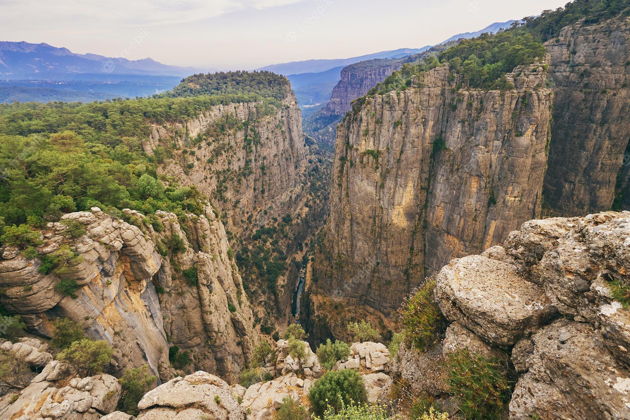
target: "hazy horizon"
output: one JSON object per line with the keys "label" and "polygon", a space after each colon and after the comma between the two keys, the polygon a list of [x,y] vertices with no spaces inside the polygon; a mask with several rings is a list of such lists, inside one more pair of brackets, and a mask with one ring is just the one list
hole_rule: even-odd
{"label": "hazy horizon", "polygon": [[209,3],[198,0],[152,1],[144,0],[132,3],[113,0],[106,6],[93,1],[61,0],[53,3],[36,0],[0,0],[0,23],[4,30],[1,40],[46,43],[59,47],[65,47],[76,53],[90,53],[136,60],[149,57],[165,64],[206,69],[252,69],[279,63],[315,59],[331,59],[352,57],[382,51],[403,48],[416,48],[437,43],[457,33],[477,31],[492,23],[540,14],[544,10],[563,6],[568,0],[520,0],[508,3],[497,0],[395,0],[388,2],[361,0],[214,0]]}

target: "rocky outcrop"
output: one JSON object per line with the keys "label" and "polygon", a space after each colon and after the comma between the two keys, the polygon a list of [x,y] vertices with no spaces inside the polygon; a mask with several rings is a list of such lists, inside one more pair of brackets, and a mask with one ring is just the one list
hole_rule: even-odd
{"label": "rocky outcrop", "polygon": [[617,197],[619,208],[629,208],[630,193],[628,164],[630,160],[624,159],[629,143],[630,122],[627,117],[630,112],[630,78],[627,67],[630,54],[630,26],[625,16],[593,25],[581,23],[564,28],[559,36],[546,44],[550,57],[550,78],[554,85],[555,98],[553,112],[552,140],[550,146],[548,170],[545,180],[544,198],[550,212],[557,215],[574,216],[610,209],[613,201]]}
{"label": "rocky outcrop", "polygon": [[274,376],[288,375],[292,373],[300,375],[307,378],[316,378],[322,375],[323,371],[316,354],[311,349],[309,343],[305,342],[301,342],[304,347],[304,356],[300,361],[289,354],[289,344],[287,340],[279,340],[276,344],[276,359],[271,369]]}
{"label": "rocky outcrop", "polygon": [[510,419],[562,419],[585,418],[620,419],[630,417],[630,356],[630,312],[625,307],[630,280],[630,212],[607,212],[580,218],[558,218],[528,221],[520,230],[511,233],[503,246],[493,247],[481,256],[471,256],[453,260],[438,273],[435,298],[450,324],[443,342],[425,354],[402,348],[393,369],[394,374],[410,380],[416,392],[425,392],[438,398],[448,394],[448,388],[436,387],[437,381],[423,381],[414,377],[414,373],[437,371],[436,378],[445,376],[444,356],[458,350],[466,350],[492,358],[511,359],[517,380],[509,406]]}
{"label": "rocky outcrop", "polygon": [[137,418],[143,420],[175,419],[179,420],[208,418],[226,420],[245,420],[245,413],[236,400],[228,384],[221,379],[205,372],[200,371],[185,377],[178,377],[158,387],[144,395],[137,406],[141,411]]}
{"label": "rocky outcrop", "polygon": [[[155,228],[140,213],[128,211],[125,217],[136,226],[106,214],[96,207],[90,212],[71,213],[64,216],[61,222],[49,224],[43,231],[43,243],[37,250],[39,254],[55,261],[53,269],[42,269],[42,257],[29,260],[14,248],[4,247],[0,264],[0,284],[3,288],[0,301],[5,308],[22,316],[31,330],[47,337],[53,333],[50,321],[59,316],[66,316],[81,324],[91,338],[107,340],[115,348],[115,359],[119,368],[148,364],[154,372],[164,378],[171,375],[169,365],[169,346],[173,344],[190,353],[192,364],[233,379],[237,376],[257,338],[253,325],[253,317],[236,268],[228,252],[229,246],[224,228],[210,207],[200,216],[191,215],[180,222],[174,214],[158,212],[154,221]],[[58,286],[62,280],[73,287],[64,294]],[[71,225],[74,233],[68,233]]]}
{"label": "rocky outcrop", "polygon": [[290,398],[296,401],[301,401],[305,399],[309,390],[313,383],[313,379],[302,379],[292,373],[266,382],[257,383],[248,388],[243,397],[242,407],[250,414],[252,419],[259,420],[269,420],[273,419],[276,411],[280,406],[285,398]]}
{"label": "rocky outcrop", "polygon": [[9,395],[0,401],[0,415],[3,419],[20,420],[61,419],[65,420],[92,419],[100,419],[103,415],[113,412],[121,395],[121,387],[115,377],[106,374],[83,378],[71,377],[69,369],[58,362],[54,361],[47,365],[43,372],[33,379],[30,384],[17,395]]}
{"label": "rocky outcrop", "polygon": [[[509,76],[516,88],[502,91],[458,89],[457,78],[442,66],[418,76],[410,89],[367,96],[356,105],[339,126],[331,193],[330,214],[314,269],[311,305],[319,309],[322,301],[335,299],[353,307],[352,316],[367,317],[373,309],[389,317],[411,290],[453,258],[480,252],[502,241],[524,221],[547,214],[582,215],[595,211],[627,208],[630,167],[624,160],[628,152],[628,97],[627,66],[630,27],[625,16],[596,24],[581,22],[564,29],[559,36],[546,43],[548,54],[545,65],[516,70]],[[311,323],[312,330],[337,332],[338,319],[325,320],[317,313]]]}
{"label": "rocky outcrop", "polygon": [[346,369],[359,369],[363,371],[376,372],[389,372],[390,356],[389,350],[382,343],[366,342],[360,343],[353,343],[350,348],[350,355],[344,360],[338,362],[335,366],[335,370]]}

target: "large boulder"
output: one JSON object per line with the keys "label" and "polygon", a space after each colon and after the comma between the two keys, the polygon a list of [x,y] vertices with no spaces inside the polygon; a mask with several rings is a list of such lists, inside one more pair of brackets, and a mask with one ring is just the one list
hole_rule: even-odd
{"label": "large boulder", "polygon": [[537,329],[554,312],[541,287],[526,280],[518,274],[517,269],[514,265],[480,256],[470,256],[454,260],[440,271],[437,277],[435,293],[440,309],[449,320],[456,321],[488,342],[501,346],[512,346],[522,336]]}
{"label": "large boulder", "polygon": [[276,353],[277,355],[274,368],[275,372],[275,376],[279,376],[288,375],[292,373],[308,378],[316,378],[322,375],[323,371],[317,356],[312,350],[309,344],[303,340],[303,343],[305,350],[305,356],[302,360],[298,360],[289,354],[289,347],[288,340],[279,340],[276,344]]}
{"label": "large boulder", "polygon": [[206,372],[199,371],[185,377],[178,377],[146,393],[137,405],[141,411],[138,417],[139,420],[175,419],[180,420],[204,419],[231,420],[245,420],[245,413],[236,400],[229,385],[221,379]]}

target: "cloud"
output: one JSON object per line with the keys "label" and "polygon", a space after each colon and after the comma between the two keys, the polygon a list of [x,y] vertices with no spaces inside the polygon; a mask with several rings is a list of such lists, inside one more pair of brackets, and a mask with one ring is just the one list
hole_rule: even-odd
{"label": "cloud", "polygon": [[103,23],[111,22],[135,25],[149,25],[182,24],[211,18],[234,12],[250,9],[260,10],[297,3],[306,0],[131,0],[110,0],[106,2],[91,0],[60,0],[43,2],[38,0],[0,0],[0,6],[3,12],[0,21],[8,22],[14,19],[22,20],[24,16],[37,17],[44,21],[62,23],[78,19]]}

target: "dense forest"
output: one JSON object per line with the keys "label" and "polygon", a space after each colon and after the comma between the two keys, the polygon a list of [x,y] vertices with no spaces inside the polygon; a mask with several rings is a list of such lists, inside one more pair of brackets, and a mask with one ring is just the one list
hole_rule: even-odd
{"label": "dense forest", "polygon": [[511,85],[504,77],[518,66],[531,64],[543,58],[545,53],[544,42],[558,35],[561,28],[582,19],[589,25],[620,14],[628,15],[630,4],[629,0],[578,0],[554,11],[545,11],[540,17],[524,19],[524,23],[493,35],[485,34],[477,38],[465,40],[443,51],[430,54],[420,62],[408,64],[371,90],[368,95],[382,94],[395,90],[403,90],[416,84],[419,75],[438,66],[447,64],[454,75],[458,76],[459,83],[470,88],[495,89],[511,89]]}
{"label": "dense forest", "polygon": [[[158,161],[163,157],[159,148],[153,156],[146,156],[140,144],[150,131],[150,124],[181,120],[195,116],[210,106],[222,104],[262,101],[277,105],[277,95],[281,86],[287,87],[286,79],[280,76],[271,79],[268,73],[233,73],[227,78],[224,72],[214,76],[207,75],[197,79],[199,96],[181,97],[175,93],[168,97],[110,101],[85,104],[74,103],[26,104],[0,105],[0,243],[18,243],[32,228],[43,226],[44,222],[56,220],[65,212],[85,210],[95,206],[121,217],[120,209],[129,208],[149,214],[159,210],[172,211],[176,213],[203,211],[201,199],[195,188],[181,187],[173,180],[158,178],[156,169]],[[232,86],[223,90],[214,87],[224,84]],[[260,85],[269,86],[267,90],[259,90]]]}
{"label": "dense forest", "polygon": [[176,87],[172,90],[163,94],[163,96],[170,97],[185,97],[203,95],[235,95],[248,94],[254,92],[261,96],[278,100],[284,99],[290,91],[291,87],[289,81],[283,76],[266,71],[252,72],[237,71],[235,72],[224,72],[209,74],[197,74],[186,78]]}

